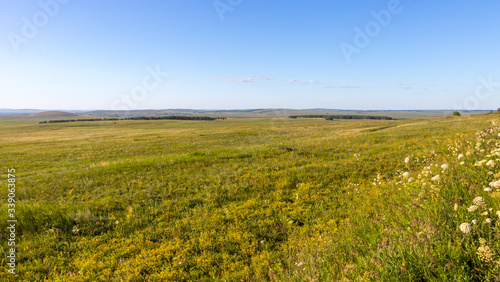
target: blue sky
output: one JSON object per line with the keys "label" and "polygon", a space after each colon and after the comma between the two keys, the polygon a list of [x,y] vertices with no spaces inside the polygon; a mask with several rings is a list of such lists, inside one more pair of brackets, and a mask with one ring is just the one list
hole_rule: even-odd
{"label": "blue sky", "polygon": [[153,1],[42,0],[38,1],[0,1],[0,8],[0,108],[81,109],[158,109],[177,108],[210,109],[285,108],[324,108],[369,110],[386,109],[497,109],[500,105],[500,1],[367,0],[363,1],[245,0],[185,1],[181,0]]}

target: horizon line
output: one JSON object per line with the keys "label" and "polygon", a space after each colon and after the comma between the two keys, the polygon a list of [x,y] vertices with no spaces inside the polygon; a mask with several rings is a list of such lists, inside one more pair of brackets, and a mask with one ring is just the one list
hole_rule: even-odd
{"label": "horizon line", "polygon": [[312,110],[321,111],[319,110],[336,111],[361,111],[365,112],[376,111],[462,111],[466,112],[481,111],[496,111],[492,109],[423,109],[368,109],[370,110],[362,109],[345,109],[323,108],[233,108],[211,109],[183,108],[179,108],[139,109],[120,110],[98,109],[50,109],[28,108],[0,108],[0,112],[5,110],[10,111],[77,111],[86,112],[97,111],[120,112],[145,111],[166,111],[171,110],[208,111],[237,111],[260,110],[294,110],[299,111]]}

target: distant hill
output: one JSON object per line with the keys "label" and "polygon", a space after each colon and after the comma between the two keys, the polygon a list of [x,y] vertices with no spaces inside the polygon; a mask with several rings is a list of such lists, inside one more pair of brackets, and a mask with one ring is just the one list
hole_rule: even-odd
{"label": "distant hill", "polygon": [[16,109],[0,108],[0,115],[4,115],[21,114],[27,114],[43,112],[45,110],[29,109]]}
{"label": "distant hill", "polygon": [[76,114],[67,112],[59,111],[45,111],[43,112],[30,114],[30,116],[35,117],[76,117],[80,115]]}

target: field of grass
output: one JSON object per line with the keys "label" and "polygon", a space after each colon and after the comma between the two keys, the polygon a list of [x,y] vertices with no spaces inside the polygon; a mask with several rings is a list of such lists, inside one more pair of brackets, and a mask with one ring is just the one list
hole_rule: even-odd
{"label": "field of grass", "polygon": [[8,254],[7,170],[16,169],[16,275],[8,274],[7,257],[1,256],[0,281],[361,281],[494,280],[500,277],[500,221],[497,212],[500,206],[498,158],[500,154],[500,114],[495,114],[416,120],[398,120],[248,119],[234,119],[211,121],[118,121],[39,124],[37,120],[1,120],[0,155],[2,160],[0,204],[0,244],[4,254]]}

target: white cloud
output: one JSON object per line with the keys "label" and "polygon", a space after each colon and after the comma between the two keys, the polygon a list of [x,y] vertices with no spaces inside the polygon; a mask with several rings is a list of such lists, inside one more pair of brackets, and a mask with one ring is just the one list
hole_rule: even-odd
{"label": "white cloud", "polygon": [[293,84],[329,84],[329,83],[317,81],[317,80],[302,81],[294,80],[291,79],[287,81]]}

